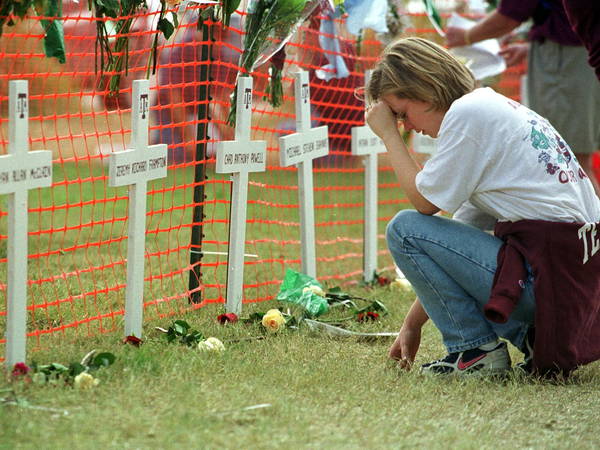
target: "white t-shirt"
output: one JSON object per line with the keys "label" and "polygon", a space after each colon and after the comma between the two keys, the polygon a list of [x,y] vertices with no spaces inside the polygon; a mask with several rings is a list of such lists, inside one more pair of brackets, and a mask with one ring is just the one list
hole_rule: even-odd
{"label": "white t-shirt", "polygon": [[438,151],[425,165],[416,178],[416,186],[420,193],[432,203],[443,210],[453,213],[467,200],[478,209],[502,221],[517,221],[523,219],[532,219],[562,222],[596,222],[600,220],[600,202],[587,175],[583,172],[570,149],[547,120],[525,107],[497,93],[490,88],[479,88],[455,101],[444,116],[438,135]]}

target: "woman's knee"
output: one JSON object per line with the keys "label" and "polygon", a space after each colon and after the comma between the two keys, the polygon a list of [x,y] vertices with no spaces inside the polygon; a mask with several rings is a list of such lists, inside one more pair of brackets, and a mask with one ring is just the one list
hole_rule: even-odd
{"label": "woman's knee", "polygon": [[402,210],[396,214],[388,224],[386,228],[386,238],[388,242],[394,242],[401,243],[407,236],[411,236],[415,230],[419,230],[419,224],[425,217],[429,217],[431,216],[426,216],[414,210]]}

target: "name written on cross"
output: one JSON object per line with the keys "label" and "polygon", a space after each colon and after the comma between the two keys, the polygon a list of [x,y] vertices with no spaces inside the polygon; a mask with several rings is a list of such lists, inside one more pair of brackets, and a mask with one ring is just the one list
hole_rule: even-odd
{"label": "name written on cross", "polygon": [[145,172],[149,170],[151,171],[162,168],[166,167],[167,163],[167,158],[163,156],[163,157],[150,158],[149,160],[144,160],[138,161],[131,163],[116,165],[115,174],[117,178],[123,176]]}
{"label": "name written on cross", "polygon": [[42,166],[28,169],[17,169],[9,171],[0,171],[0,184],[4,184],[18,182],[27,181],[28,178],[35,180],[41,179],[48,178],[52,176],[52,169],[51,165]]}
{"label": "name written on cross", "polygon": [[310,93],[308,81],[301,81],[300,94],[300,107],[297,107],[296,118],[297,128],[296,133],[291,134],[280,138],[280,158],[282,166],[288,166],[314,159],[327,155],[329,151],[327,128],[324,126],[315,128],[311,128],[310,117]]}
{"label": "name written on cross", "polygon": [[217,144],[216,173],[259,172],[265,170],[266,141],[253,141],[250,137],[252,106],[252,89],[251,79],[245,80],[249,77],[243,77],[239,80],[238,105],[238,116],[237,121],[240,126],[236,126],[235,135],[235,140],[231,141],[222,141]]}

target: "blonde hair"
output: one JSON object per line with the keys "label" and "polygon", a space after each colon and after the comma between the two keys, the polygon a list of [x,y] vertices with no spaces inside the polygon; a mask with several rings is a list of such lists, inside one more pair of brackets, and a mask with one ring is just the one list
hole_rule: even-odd
{"label": "blonde hair", "polygon": [[400,98],[425,102],[431,104],[435,110],[446,111],[455,100],[472,91],[475,87],[475,79],[472,73],[459,61],[444,48],[428,40],[416,37],[407,37],[399,40],[389,45],[384,51],[372,74],[364,92],[368,103],[376,102],[384,95],[393,94]]}

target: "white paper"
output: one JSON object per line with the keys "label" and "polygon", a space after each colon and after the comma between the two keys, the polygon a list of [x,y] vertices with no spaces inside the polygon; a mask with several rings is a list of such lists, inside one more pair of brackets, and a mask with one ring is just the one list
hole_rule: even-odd
{"label": "white paper", "polygon": [[[500,74],[506,69],[506,64],[504,59],[499,54],[500,50],[500,46],[497,39],[489,39],[467,46],[451,48],[450,51],[452,54],[462,60],[465,60],[465,64],[472,72],[477,80]],[[470,20],[453,13],[447,22],[447,26],[469,29],[477,23]]]}

